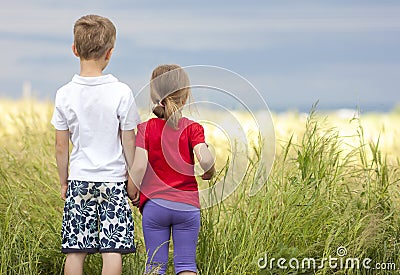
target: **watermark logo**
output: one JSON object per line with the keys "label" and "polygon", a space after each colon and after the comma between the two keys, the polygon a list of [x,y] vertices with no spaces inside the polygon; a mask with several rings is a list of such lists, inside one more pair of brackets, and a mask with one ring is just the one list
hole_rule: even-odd
{"label": "watermark logo", "polygon": [[347,249],[343,246],[341,246],[337,248],[337,256],[342,257],[346,256],[347,254]]}
{"label": "watermark logo", "polygon": [[280,269],[284,270],[288,269],[295,270],[314,270],[327,269],[325,268],[336,270],[350,270],[348,269],[359,270],[363,269],[366,270],[397,270],[396,264],[391,262],[383,263],[373,263],[372,259],[367,257],[363,258],[353,257],[346,257],[348,252],[345,246],[339,246],[336,250],[336,255],[322,258],[307,257],[299,259],[294,257],[289,259],[281,257],[280,258],[268,257],[268,253],[258,259],[257,264],[260,269]]}

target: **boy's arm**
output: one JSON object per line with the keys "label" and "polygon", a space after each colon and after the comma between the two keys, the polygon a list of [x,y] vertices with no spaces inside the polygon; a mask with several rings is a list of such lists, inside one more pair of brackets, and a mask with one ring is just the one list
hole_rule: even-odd
{"label": "boy's arm", "polygon": [[[127,166],[128,171],[130,171],[132,167],[135,155],[135,142],[136,138],[134,130],[122,130],[121,133],[121,140],[124,154]],[[128,176],[127,191],[129,197],[134,205],[138,204],[139,199],[139,195],[140,193],[138,188],[133,184],[132,178],[129,174]]]}
{"label": "boy's arm", "polygon": [[68,174],[69,152],[69,130],[56,130],[56,139],[55,143],[56,155],[56,160],[58,171],[61,189],[61,198],[65,200],[68,186]]}
{"label": "boy's arm", "polygon": [[200,143],[195,146],[194,145],[194,150],[196,157],[199,161],[199,163],[201,167],[205,172],[202,176],[203,181],[204,180],[208,180],[212,178],[212,177],[215,173],[214,158],[205,143]]}

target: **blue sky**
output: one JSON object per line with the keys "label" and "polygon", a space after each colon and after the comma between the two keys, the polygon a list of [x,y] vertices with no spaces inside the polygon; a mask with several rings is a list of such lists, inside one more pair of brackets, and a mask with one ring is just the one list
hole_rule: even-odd
{"label": "blue sky", "polygon": [[0,97],[20,98],[23,83],[29,80],[36,96],[52,100],[57,89],[70,80],[79,67],[78,61],[71,53],[73,23],[82,15],[93,13],[109,17],[115,24],[118,30],[116,47],[112,61],[106,71],[115,74],[120,80],[129,84],[136,93],[147,82],[152,69],[160,63],[176,63],[184,66],[202,64],[224,67],[238,73],[250,81],[260,92],[272,110],[298,109],[305,112],[317,99],[321,109],[342,108],[359,108],[365,111],[388,111],[400,102],[400,1],[394,1],[175,1],[131,1],[127,0],[113,1],[4,1],[0,12],[0,48],[3,55],[0,70]]}

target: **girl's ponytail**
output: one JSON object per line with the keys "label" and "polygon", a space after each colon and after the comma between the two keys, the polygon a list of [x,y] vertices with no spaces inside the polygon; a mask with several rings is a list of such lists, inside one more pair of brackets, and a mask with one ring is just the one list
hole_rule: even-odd
{"label": "girl's ponytail", "polygon": [[165,119],[170,127],[177,129],[179,121],[182,116],[181,109],[186,102],[190,94],[189,79],[185,71],[178,65],[162,65],[153,70],[150,86],[151,99],[155,105],[153,112],[157,117]]}
{"label": "girl's ponytail", "polygon": [[165,110],[163,105],[158,104],[152,108],[154,109],[152,110],[155,115],[159,118],[164,118],[165,114]]}
{"label": "girl's ponytail", "polygon": [[175,129],[179,127],[178,126],[179,120],[182,116],[180,108],[176,103],[174,100],[169,97],[166,97],[164,101],[164,119],[167,121],[168,125]]}

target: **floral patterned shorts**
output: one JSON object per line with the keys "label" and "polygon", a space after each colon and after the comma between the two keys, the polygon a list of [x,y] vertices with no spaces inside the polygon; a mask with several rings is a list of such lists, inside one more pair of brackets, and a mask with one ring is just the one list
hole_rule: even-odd
{"label": "floral patterned shorts", "polygon": [[132,216],[132,212],[128,200],[126,190],[126,184],[123,182],[91,182],[72,180],[68,182],[67,198],[65,203],[62,226],[62,253],[68,253],[81,252],[94,253],[99,252],[101,253],[114,252],[125,254],[135,252],[134,237],[134,226]]}

